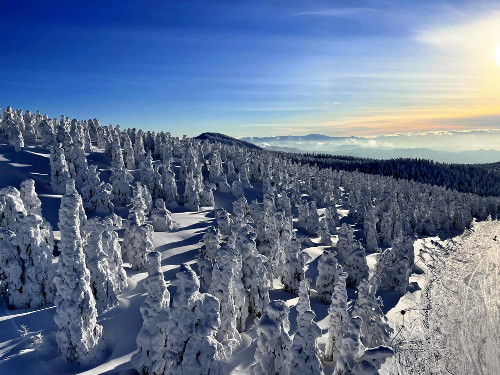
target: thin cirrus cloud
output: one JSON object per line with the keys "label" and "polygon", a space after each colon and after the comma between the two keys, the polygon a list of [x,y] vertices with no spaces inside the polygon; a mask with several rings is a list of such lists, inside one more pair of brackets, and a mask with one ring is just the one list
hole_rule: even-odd
{"label": "thin cirrus cloud", "polygon": [[348,7],[346,8],[338,8],[322,9],[312,10],[300,12],[295,14],[295,16],[323,16],[338,17],[349,16],[379,11],[378,9],[366,7]]}

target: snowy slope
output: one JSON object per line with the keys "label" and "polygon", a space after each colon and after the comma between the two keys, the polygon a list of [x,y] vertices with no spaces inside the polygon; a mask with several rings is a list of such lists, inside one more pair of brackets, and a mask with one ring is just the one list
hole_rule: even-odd
{"label": "snowy slope", "polygon": [[[144,281],[148,273],[134,271],[126,267],[129,285],[127,290],[119,297],[119,305],[99,316],[98,321],[103,327],[103,335],[106,345],[106,357],[99,364],[89,367],[78,366],[67,362],[59,356],[55,339],[56,326],[53,319],[54,306],[36,310],[9,310],[3,301],[0,306],[0,374],[135,374],[129,360],[137,349],[136,338],[142,324],[142,318],[139,309],[145,298]],[[403,297],[395,292],[382,292],[385,308],[392,326],[397,330],[401,327],[401,309],[409,311],[405,317],[406,321],[418,319],[417,306],[430,306],[438,313],[447,306],[439,302],[446,293],[442,281],[439,286],[435,281],[446,274],[450,278],[454,268],[460,265],[454,257],[438,256],[448,244],[440,245],[431,238],[417,240],[416,247],[418,272],[411,276],[409,292]],[[28,146],[16,153],[11,145],[0,144],[0,188],[11,185],[17,187],[25,178],[33,178],[42,203],[43,213],[56,230],[61,195],[53,194],[48,186],[49,176],[48,151],[39,147]],[[195,259],[204,233],[209,226],[215,224],[211,208],[205,208],[197,212],[173,212],[173,218],[180,228],[175,231],[154,233],[153,241],[156,250],[162,254],[162,269],[168,285],[182,263],[191,264],[196,269]],[[243,335],[242,344],[225,363],[225,374],[248,374],[254,362],[256,328],[251,321]],[[498,282],[498,253],[490,252],[486,262],[480,263],[480,267],[464,274],[465,285],[480,291],[482,280],[488,279],[492,269]],[[299,231],[299,236],[310,238],[305,250],[310,256],[305,269],[306,277],[312,280],[316,279],[318,258],[326,247],[318,245],[319,238],[311,237]],[[316,321],[322,330],[322,336],[318,341],[320,348],[324,350],[328,333],[328,305],[323,304],[312,290],[311,305],[316,314]],[[270,292],[270,300],[283,299],[291,309],[289,319],[291,332],[296,329],[296,310],[297,296],[283,291],[276,281],[276,289]],[[472,266],[482,251],[498,244],[498,240],[486,242],[475,250],[469,246],[475,242],[462,236],[458,241],[462,242],[467,250],[468,264]],[[498,236],[498,223],[485,222],[475,228],[477,237],[481,233],[487,233],[488,238]],[[88,155],[88,159],[103,169],[109,168],[109,160],[101,150]],[[230,194],[217,192],[215,196],[216,206],[230,208],[235,198]],[[347,207],[339,207],[341,221],[355,226],[355,221],[347,216]],[[369,254],[367,260],[372,274],[378,254]],[[429,264],[435,265],[440,262],[439,272],[430,273]],[[397,367],[398,363],[390,362],[386,367],[389,374]],[[325,372],[330,375],[334,369],[333,363],[326,363]],[[454,348],[444,350],[442,355],[451,358]],[[426,324],[435,324],[438,317],[430,315]],[[499,320],[492,320],[485,329],[495,328]],[[348,289],[349,300],[356,299],[355,291]],[[449,299],[448,303],[461,308],[460,301]],[[249,190],[246,195],[258,197],[260,192]],[[497,295],[493,295],[487,305],[494,306]],[[42,342],[34,342],[39,331],[42,335]],[[439,339],[441,343],[451,339],[442,335]],[[118,212],[126,218],[127,209]],[[19,332],[25,326],[27,330],[24,335]],[[403,373],[411,373],[411,368],[405,368]],[[429,292],[430,279],[434,288]],[[492,289],[485,289],[483,293],[489,293]],[[325,209],[320,209],[318,213],[323,214]],[[436,345],[433,349],[443,351]],[[466,279],[469,274],[475,277]],[[487,356],[495,355],[490,351]],[[476,275],[483,275],[479,280]]]}

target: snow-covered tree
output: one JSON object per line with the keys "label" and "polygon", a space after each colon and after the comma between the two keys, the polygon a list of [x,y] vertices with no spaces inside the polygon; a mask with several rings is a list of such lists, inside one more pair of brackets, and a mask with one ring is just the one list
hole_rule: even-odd
{"label": "snow-covered tree", "polygon": [[242,282],[238,272],[238,264],[235,252],[231,250],[227,244],[223,244],[217,252],[214,267],[212,273],[209,293],[215,296],[220,302],[220,311],[221,325],[216,337],[223,347],[222,353],[224,358],[228,358],[241,342],[241,337],[238,331],[238,320],[240,313],[238,310],[236,298],[238,297],[236,292],[238,288],[243,289]]}
{"label": "snow-covered tree", "polygon": [[[31,209],[31,214],[28,213],[18,190],[12,187],[8,187],[0,190],[0,212],[1,222],[4,229],[2,237],[4,242],[3,250],[0,254],[0,269],[2,284],[2,288],[7,295],[10,305],[14,308],[36,308],[52,303],[54,296],[53,272],[52,263],[53,240],[52,231],[49,224],[37,212],[37,208]],[[33,187],[33,195],[25,201],[34,203],[34,198],[38,199]],[[24,182],[24,187],[29,184],[29,180]]]}
{"label": "snow-covered tree", "polygon": [[102,214],[107,214],[114,211],[114,206],[112,202],[113,196],[111,192],[112,188],[110,185],[101,181],[99,176],[99,172],[96,165],[89,165],[84,182],[81,187],[81,192],[84,208],[90,212],[96,212]]}
{"label": "snow-covered tree", "polygon": [[64,149],[62,148],[61,144],[57,144],[50,148],[50,159],[51,175],[50,184],[53,191],[59,194],[64,194],[66,190],[66,183],[70,177],[68,167],[64,153]]}
{"label": "snow-covered tree", "polygon": [[289,327],[288,317],[289,313],[289,309],[285,301],[279,300],[274,300],[269,303],[266,313],[261,318],[257,330],[257,347],[255,353],[255,357],[256,363],[253,369],[256,375],[265,375],[288,374],[292,357],[291,346],[292,348],[292,341],[288,333]]}
{"label": "snow-covered tree", "polygon": [[120,205],[122,206],[127,204],[127,200],[130,196],[130,191],[131,189],[130,184],[133,180],[132,176],[127,170],[124,165],[120,168],[112,168],[111,173],[110,179],[110,183],[112,187],[112,192],[115,205]]}
{"label": "snow-covered tree", "polygon": [[339,239],[337,243],[338,260],[344,270],[348,275],[346,282],[348,287],[355,287],[364,279],[368,279],[368,266],[366,262],[364,249],[360,243],[360,242],[353,238],[353,230],[348,224],[344,223],[339,231]]}
{"label": "snow-covered tree", "polygon": [[143,158],[146,153],[146,151],[144,145],[144,132],[141,130],[139,130],[136,135],[135,137],[134,146],[134,155],[137,165],[139,165]]}
{"label": "snow-covered tree", "polygon": [[[402,237],[398,237],[393,243],[393,247],[385,250],[382,254],[379,255],[374,274],[379,283],[378,288],[384,290],[393,290],[402,294],[406,293],[409,285],[409,279],[412,269],[412,263],[408,256],[408,251],[406,250],[405,243]],[[413,252],[413,245],[411,245],[411,252]]]}
{"label": "snow-covered tree", "polygon": [[143,190],[141,185],[138,181],[133,188],[133,196],[131,202],[131,207],[129,211],[129,219],[131,224],[140,225],[146,223],[146,212],[147,206],[143,194]]}
{"label": "snow-covered tree", "polygon": [[177,185],[174,172],[171,170],[170,165],[165,163],[162,169],[162,176],[163,194],[165,199],[166,207],[170,209],[175,208],[178,206],[179,197],[178,196]]}
{"label": "snow-covered tree", "polygon": [[183,197],[184,203],[184,207],[189,210],[194,211],[198,211],[200,207],[200,195],[193,172],[191,171],[186,177],[185,184],[185,188]]}
{"label": "snow-covered tree", "polygon": [[197,262],[200,285],[200,290],[205,292],[210,288],[212,277],[212,273],[216,254],[220,246],[221,242],[220,234],[217,228],[213,227],[209,227],[203,237],[203,245],[200,250],[197,257]]}
{"label": "snow-covered tree", "polygon": [[325,360],[332,361],[334,356],[334,353],[339,350],[342,344],[342,339],[348,330],[349,322],[349,317],[347,309],[347,303],[348,299],[346,287],[346,282],[347,274],[344,272],[339,272],[334,281],[334,286],[330,306],[328,310],[329,315],[328,336],[325,353]]}
{"label": "snow-covered tree", "polygon": [[267,261],[266,257],[258,253],[255,242],[256,235],[252,230],[248,230],[245,227],[233,228],[240,232],[234,246],[241,253],[242,259],[242,281],[247,295],[249,315],[253,317],[261,317],[267,307],[269,300],[269,285],[270,283],[265,265]]}
{"label": "snow-covered tree", "polygon": [[349,320],[347,332],[344,335],[341,340],[341,344],[339,348],[339,355],[337,359],[334,373],[339,375],[350,374],[355,364],[362,355],[364,351],[364,347],[360,339],[361,333],[361,328],[362,320],[358,317],[354,317]]}
{"label": "snow-covered tree", "polygon": [[125,167],[128,169],[135,169],[136,167],[134,152],[131,140],[128,134],[126,133],[122,133],[123,147],[123,156]]}
{"label": "snow-covered tree", "polygon": [[27,179],[20,184],[19,192],[25,208],[28,215],[42,216],[41,202],[35,190],[35,181],[32,179]]}
{"label": "snow-covered tree", "polygon": [[132,356],[131,362],[135,369],[142,375],[161,375],[167,373],[168,369],[165,356],[167,339],[166,327],[161,326],[161,322],[169,319],[170,297],[163,274],[161,271],[161,254],[155,251],[148,253],[148,276],[144,282],[144,286],[147,292],[146,298],[140,309],[143,320],[143,325],[136,339],[139,352]]}
{"label": "snow-covered tree", "polygon": [[284,248],[285,260],[282,273],[282,281],[284,285],[284,289],[290,293],[298,294],[300,282],[305,279],[304,269],[305,259],[304,260],[305,254],[300,251],[302,246],[300,242],[295,236],[295,234],[292,229],[290,242],[287,243]]}
{"label": "snow-covered tree", "polygon": [[149,224],[145,224],[139,225],[135,224],[131,224],[127,231],[126,230],[122,244],[122,251],[124,260],[130,263],[132,269],[142,271],[147,268],[147,254],[154,249],[153,242],[153,227]]}
{"label": "snow-covered tree", "polygon": [[231,230],[232,220],[228,212],[223,208],[219,208],[214,210],[215,217],[217,221],[217,223],[220,233],[223,238],[228,238],[231,234]]}
{"label": "snow-covered tree", "polygon": [[364,226],[364,233],[366,241],[366,249],[371,252],[375,252],[378,248],[378,235],[376,227],[378,220],[374,206],[370,205],[365,211]]}
{"label": "snow-covered tree", "polygon": [[317,344],[317,339],[322,335],[321,330],[316,322],[314,322],[315,314],[311,309],[298,314],[297,321],[297,330],[293,338],[291,350],[290,375],[303,375],[307,374],[316,375],[320,375],[324,374],[323,367],[320,357],[321,352]]}
{"label": "snow-covered tree", "polygon": [[168,328],[168,338],[165,356],[167,360],[168,366],[166,373],[179,374],[222,375],[221,346],[214,337],[220,324],[219,309],[219,301],[211,295],[206,293],[199,294],[199,280],[194,271],[186,264],[182,264],[173,283],[177,288],[172,303],[169,321],[164,323]]}
{"label": "snow-covered tree", "polygon": [[331,301],[332,294],[334,291],[335,283],[339,276],[343,271],[337,260],[335,251],[324,251],[320,257],[318,261],[318,276],[316,282],[316,289],[323,303],[329,304]]}
{"label": "snow-covered tree", "polygon": [[111,271],[112,281],[117,295],[123,293],[128,284],[126,272],[123,267],[123,263],[121,247],[118,239],[118,235],[115,229],[121,229],[121,224],[117,224],[117,218],[121,223],[121,218],[114,214],[103,218],[102,222],[105,227],[102,233],[102,241],[103,251],[106,253],[107,257],[108,266]]}
{"label": "snow-covered tree", "polygon": [[332,240],[332,236],[330,232],[329,231],[327,222],[328,221],[324,218],[320,220],[320,229],[318,235],[319,233],[320,239],[320,244],[324,246],[331,246],[333,245]]}
{"label": "snow-covered tree", "polygon": [[366,347],[373,348],[382,345],[388,344],[392,330],[388,324],[387,319],[383,313],[381,308],[383,304],[381,297],[376,297],[376,287],[375,282],[363,280],[358,287],[358,297],[352,313],[353,316],[358,316],[362,319],[361,334],[361,340]]}
{"label": "snow-covered tree", "polygon": [[222,354],[222,345],[214,338],[221,321],[219,315],[219,301],[213,296],[206,293],[202,293],[197,300],[194,309],[196,319],[194,333],[187,343],[183,357],[182,370],[184,374],[203,375],[223,375]]}
{"label": "snow-covered tree", "polygon": [[46,147],[55,146],[56,144],[56,139],[53,128],[50,123],[46,120],[42,120],[39,126],[41,130],[42,135],[41,139],[41,145],[42,147]]}
{"label": "snow-covered tree", "polygon": [[328,231],[332,234],[336,234],[337,232],[337,227],[340,226],[338,212],[335,204],[330,204],[325,210],[325,218],[324,218],[328,227]]}
{"label": "snow-covered tree", "polygon": [[102,234],[108,227],[95,218],[87,221],[86,227],[87,233],[87,239],[84,247],[85,259],[87,267],[90,273],[90,285],[95,299],[97,311],[100,313],[118,304],[117,296],[120,292],[116,289],[114,267],[110,267],[110,262],[108,262],[108,254],[104,251],[102,238]]}
{"label": "snow-covered tree", "polygon": [[307,280],[305,279],[300,282],[299,291],[299,298],[296,307],[297,313],[297,319],[298,321],[300,315],[306,311],[311,309],[309,293],[310,293],[310,288]]}
{"label": "snow-covered tree", "polygon": [[162,177],[158,171],[158,167],[153,164],[153,160],[151,155],[151,151],[148,151],[141,161],[139,171],[140,169],[140,180],[143,185],[148,188],[148,189],[151,194],[153,199],[159,198],[163,193]]}
{"label": "snow-covered tree", "polygon": [[55,336],[61,354],[69,361],[74,361],[78,363],[92,363],[99,359],[102,353],[103,346],[102,337],[102,328],[97,322],[97,312],[94,298],[90,285],[90,274],[86,266],[85,258],[83,250],[83,242],[80,231],[80,218],[81,202],[76,191],[70,187],[66,195],[62,197],[59,215],[59,227],[61,235],[59,246],[60,253],[57,274],[54,279],[57,290],[55,301],[56,310],[54,319],[59,329]]}
{"label": "snow-covered tree", "polygon": [[155,202],[155,208],[152,212],[150,216],[150,220],[155,232],[158,231],[162,232],[174,230],[174,222],[171,216],[171,212],[167,209],[166,210],[165,201],[161,199],[157,199]]}
{"label": "snow-covered tree", "polygon": [[213,193],[214,188],[215,190],[215,185],[206,181],[204,183],[203,190],[200,197],[200,205],[206,207],[214,207],[215,205],[215,201]]}

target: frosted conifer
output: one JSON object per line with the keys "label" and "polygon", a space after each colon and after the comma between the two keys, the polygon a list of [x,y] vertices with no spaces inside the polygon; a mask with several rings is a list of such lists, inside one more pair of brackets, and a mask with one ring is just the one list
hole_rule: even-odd
{"label": "frosted conifer", "polygon": [[61,354],[69,361],[75,361],[79,363],[92,363],[100,358],[103,345],[101,337],[103,328],[97,323],[97,313],[94,297],[90,288],[90,275],[86,265],[83,250],[83,243],[80,232],[80,217],[79,213],[81,204],[76,192],[70,187],[66,195],[62,198],[59,216],[59,226],[61,233],[61,239],[59,243],[60,252],[57,275],[54,279],[57,290],[55,301],[56,309],[54,319],[59,328],[56,334],[56,340]]}

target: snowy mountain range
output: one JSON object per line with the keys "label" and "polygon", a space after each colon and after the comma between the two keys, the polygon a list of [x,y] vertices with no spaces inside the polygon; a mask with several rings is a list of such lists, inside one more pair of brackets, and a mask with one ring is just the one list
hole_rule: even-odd
{"label": "snowy mountain range", "polygon": [[240,139],[271,150],[290,152],[308,152],[355,156],[376,159],[409,158],[427,159],[445,163],[490,163],[500,161],[500,132],[495,130],[480,130],[465,132],[439,132],[390,135],[383,135],[375,137],[334,137],[317,134],[311,134],[303,136],[246,137]]}

